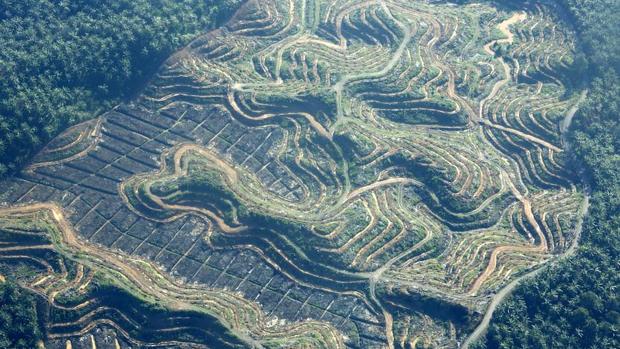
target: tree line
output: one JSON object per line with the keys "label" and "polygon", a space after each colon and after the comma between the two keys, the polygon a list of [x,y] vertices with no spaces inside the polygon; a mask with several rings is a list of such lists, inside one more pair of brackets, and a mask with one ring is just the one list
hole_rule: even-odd
{"label": "tree line", "polygon": [[243,0],[119,0],[111,1],[77,0],[0,0],[0,111],[0,177],[15,173],[45,144],[62,130],[106,110],[122,100],[131,97],[167,57],[201,33],[223,22],[240,4]]}
{"label": "tree line", "polygon": [[37,342],[42,339],[42,335],[43,331],[39,323],[39,319],[37,309],[37,303],[34,295],[13,283],[3,281],[0,285],[0,348],[4,348],[29,349],[37,347]]}

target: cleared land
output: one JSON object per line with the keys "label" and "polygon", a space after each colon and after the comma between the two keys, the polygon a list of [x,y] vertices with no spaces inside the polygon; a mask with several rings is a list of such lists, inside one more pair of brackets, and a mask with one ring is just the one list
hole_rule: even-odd
{"label": "cleared land", "polygon": [[[457,348],[483,318],[494,295],[506,293],[513,281],[568,252],[575,245],[585,196],[565,162],[560,123],[575,110],[580,95],[568,96],[564,77],[573,61],[573,33],[554,18],[552,8],[534,7],[509,11],[482,4],[460,5],[398,1],[350,1],[275,0],[248,2],[223,29],[204,35],[169,59],[135,102],[118,107],[95,120],[70,129],[47,146],[22,175],[1,184],[0,259],[13,275],[20,265],[33,264],[35,273],[21,282],[50,300],[70,321],[50,321],[48,348],[95,342],[97,347],[134,345],[167,347],[185,343],[193,347],[412,348],[419,344],[436,347]],[[166,307],[158,327],[88,286],[92,278],[113,279],[113,286],[137,296],[129,310],[156,303]],[[82,291],[84,295],[78,305],[65,304]]]}

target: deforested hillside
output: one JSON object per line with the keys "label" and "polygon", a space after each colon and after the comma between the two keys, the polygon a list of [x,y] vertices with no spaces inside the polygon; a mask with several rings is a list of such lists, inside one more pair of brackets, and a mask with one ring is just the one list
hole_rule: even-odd
{"label": "deforested hillside", "polygon": [[585,74],[574,77],[583,81],[588,90],[588,96],[577,112],[570,130],[569,143],[574,155],[572,167],[582,168],[591,188],[591,205],[584,225],[579,251],[574,257],[525,284],[498,309],[487,334],[480,343],[480,347],[493,348],[515,347],[522,348],[616,348],[620,346],[620,340],[615,329],[620,321],[620,305],[617,289],[619,283],[618,262],[620,244],[620,178],[617,174],[620,167],[620,60],[620,22],[616,20],[620,10],[620,3],[612,0],[593,1],[581,0],[558,0],[576,27],[583,50],[580,68]]}
{"label": "deforested hillside", "polygon": [[97,347],[415,348],[420,347],[457,348],[486,324],[491,310],[523,279],[574,253],[579,243],[582,221],[590,200],[568,151],[566,129],[587,95],[574,80],[579,49],[574,30],[550,3],[508,7],[490,3],[459,4],[416,1],[375,1],[263,0],[246,2],[224,27],[203,34],[170,57],[135,98],[68,130],[48,143],[18,175],[0,184],[0,270],[45,299],[45,345],[51,349],[95,343]]}

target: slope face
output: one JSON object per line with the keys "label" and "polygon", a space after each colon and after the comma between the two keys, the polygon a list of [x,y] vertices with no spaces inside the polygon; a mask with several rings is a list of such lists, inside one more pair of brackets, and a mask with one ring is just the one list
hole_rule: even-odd
{"label": "slope face", "polygon": [[[578,100],[567,96],[564,79],[572,63],[572,32],[553,21],[552,8],[533,7],[511,12],[482,4],[461,5],[399,1],[353,1],[273,0],[249,2],[224,29],[205,35],[174,56],[133,104],[121,106],[97,119],[70,130],[49,145],[22,176],[5,184],[4,199],[13,208],[1,211],[8,217],[33,212],[32,202],[48,203],[35,208],[52,211],[64,234],[58,245],[90,255],[104,271],[108,255],[134,288],[165,303],[209,312],[249,343],[270,347],[415,347],[417,343],[441,347],[456,347],[484,312],[492,295],[517,277],[566,252],[576,241],[575,230],[584,198],[565,167],[559,123]],[[152,288],[134,271],[161,273],[166,280]],[[139,265],[157,265],[159,271],[144,271]],[[75,332],[57,333],[58,338],[75,336]]]}

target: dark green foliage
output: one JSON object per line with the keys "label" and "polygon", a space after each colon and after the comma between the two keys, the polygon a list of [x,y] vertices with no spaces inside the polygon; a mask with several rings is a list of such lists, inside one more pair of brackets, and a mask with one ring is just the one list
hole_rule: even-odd
{"label": "dark green foliage", "polygon": [[241,0],[128,0],[106,1],[82,0],[0,0],[0,104],[0,177],[17,170],[30,158],[32,154],[60,131],[68,126],[89,118],[132,95],[170,54],[199,34],[221,22],[237,8]]}
{"label": "dark green foliage", "polygon": [[569,13],[578,29],[585,56],[578,57],[578,61],[587,61],[588,68],[602,76],[608,68],[615,69],[616,73],[620,73],[620,36],[620,22],[617,17],[620,12],[620,3],[615,0],[599,0],[595,1],[587,0],[558,0],[558,3],[564,7]]}
{"label": "dark green foliage", "polygon": [[620,301],[614,289],[618,284],[619,280],[616,263],[610,256],[593,247],[587,247],[582,249],[578,256],[549,271],[543,276],[524,285],[504,304],[499,308],[487,335],[486,348],[618,348],[617,328],[620,320]]}
{"label": "dark green foliage", "polygon": [[486,343],[478,343],[477,348],[619,348],[620,344],[618,329],[620,325],[620,302],[617,291],[620,284],[620,274],[618,268],[620,237],[620,25],[616,15],[620,12],[620,2],[612,0],[591,1],[585,0],[560,0],[561,4],[568,10],[580,34],[585,54],[578,54],[575,74],[587,72],[587,80],[577,76],[589,85],[588,97],[576,116],[570,134],[575,168],[585,167],[586,177],[592,188],[590,209],[582,231],[582,245],[576,256],[522,286],[496,312],[486,337]]}
{"label": "dark green foliage", "polygon": [[39,327],[38,317],[35,297],[23,289],[11,283],[2,283],[0,286],[0,348],[27,349],[36,348],[36,344],[42,337],[42,333]]}

